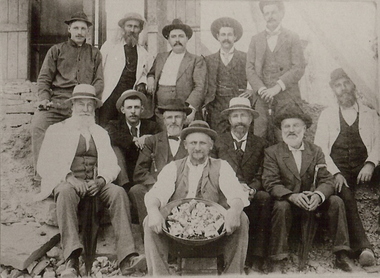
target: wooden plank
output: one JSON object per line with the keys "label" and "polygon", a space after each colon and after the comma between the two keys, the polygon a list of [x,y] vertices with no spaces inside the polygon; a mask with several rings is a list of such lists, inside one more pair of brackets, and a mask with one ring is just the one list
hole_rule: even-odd
{"label": "wooden plank", "polygon": [[0,29],[2,29],[2,24],[4,23],[8,23],[8,1],[12,1],[10,0],[0,0],[0,21],[1,25]]}
{"label": "wooden plank", "polygon": [[197,17],[201,16],[197,14],[196,11],[197,0],[187,0],[185,3],[186,20],[186,24],[190,25],[192,28],[198,25],[197,23],[198,23]]}
{"label": "wooden plank", "polygon": [[0,32],[26,32],[27,30],[27,24],[23,23],[4,23],[6,24],[1,24],[1,27]]}
{"label": "wooden plank", "polygon": [[7,56],[8,58],[8,47],[7,49],[8,43],[8,38],[7,33],[0,33],[0,50],[1,48],[0,55],[0,60],[2,67],[1,67],[3,71],[2,74],[2,76],[3,80],[7,79],[7,75],[8,61]]}
{"label": "wooden plank", "polygon": [[28,23],[29,11],[29,0],[19,0],[19,17],[18,22],[22,24],[26,24]]}
{"label": "wooden plank", "polygon": [[17,78],[17,74],[18,68],[17,68],[18,48],[18,34],[16,33],[8,33],[8,75],[7,73],[8,79],[15,79]]}
{"label": "wooden plank", "polygon": [[28,36],[27,32],[21,32],[23,33],[18,33],[18,60],[17,58],[18,78],[21,79],[27,79],[28,65],[28,40]]}
{"label": "wooden plank", "polygon": [[175,14],[175,18],[179,18],[181,19],[183,23],[188,24],[187,22],[186,15],[186,0],[178,0],[176,1]]}
{"label": "wooden plank", "polygon": [[19,1],[17,0],[10,0],[8,3],[8,22],[11,23],[18,23],[18,17],[19,19],[18,12],[18,5]]}

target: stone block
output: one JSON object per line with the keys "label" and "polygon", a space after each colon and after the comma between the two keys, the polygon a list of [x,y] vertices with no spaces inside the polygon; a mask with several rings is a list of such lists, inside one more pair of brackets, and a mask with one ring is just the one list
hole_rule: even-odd
{"label": "stone block", "polygon": [[182,258],[181,267],[182,271],[182,275],[205,275],[207,274],[212,275],[216,275],[218,274],[217,269],[217,259],[218,258],[215,257],[211,258]]}

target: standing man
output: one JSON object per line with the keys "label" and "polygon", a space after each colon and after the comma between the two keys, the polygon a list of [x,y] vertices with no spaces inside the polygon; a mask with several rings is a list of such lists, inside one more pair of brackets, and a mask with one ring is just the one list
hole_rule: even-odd
{"label": "standing man", "polygon": [[243,33],[243,29],[240,23],[235,19],[227,17],[222,17],[214,21],[211,26],[211,31],[214,38],[218,40],[221,46],[218,52],[205,57],[207,67],[208,79],[208,83],[205,103],[207,114],[207,121],[214,130],[219,134],[224,132],[228,129],[229,124],[226,118],[220,117],[220,112],[227,108],[231,98],[239,96],[243,96],[247,97],[251,95],[245,92],[247,88],[246,61],[246,53],[235,49],[234,43],[240,39]]}
{"label": "standing man", "polygon": [[157,180],[157,176],[161,171],[163,167],[172,161],[180,159],[186,156],[187,153],[184,147],[183,140],[180,140],[180,134],[187,116],[192,112],[192,109],[185,105],[185,103],[179,99],[168,100],[166,105],[157,107],[162,115],[165,128],[165,130],[155,135],[148,138],[145,143],[145,147],[141,151],[136,164],[134,175],[134,180],[137,184],[131,188],[129,193],[133,206],[137,208],[139,221],[142,226],[143,221],[147,214],[146,208],[144,202],[144,196],[152,187]]}
{"label": "standing man", "polygon": [[326,156],[327,168],[334,176],[335,180],[335,189],[337,193],[343,200],[345,204],[350,238],[351,247],[358,257],[359,263],[363,266],[369,266],[375,264],[375,259],[372,247],[367,237],[360,218],[354,193],[359,184],[380,181],[380,169],[379,165],[380,157],[380,122],[377,112],[365,106],[359,102],[356,97],[356,86],[347,75],[342,68],[338,68],[331,73],[331,78],[330,85],[337,99],[338,106],[328,108],[322,112],[318,122],[315,138],[315,144],[319,145]]}
{"label": "standing man", "polygon": [[[104,77],[105,86],[102,97],[103,105],[99,111],[99,124],[104,127],[109,121],[117,119],[119,111],[114,107],[117,101],[123,92],[129,89],[134,89],[145,94],[146,92],[146,77],[152,60],[145,48],[138,43],[140,33],[142,32],[145,22],[144,18],[140,14],[134,13],[127,13],[123,18],[119,20],[118,24],[120,28],[118,35],[115,39],[106,41],[102,47],[101,52],[103,57]],[[148,118],[152,116],[148,114],[144,115]]]}
{"label": "standing man", "polygon": [[267,24],[266,30],[252,37],[247,56],[247,63],[246,68],[248,80],[254,92],[254,99],[258,99],[254,108],[260,113],[260,117],[255,121],[254,134],[260,137],[266,138],[270,141],[281,141],[281,132],[269,123],[272,117],[285,111],[292,110],[302,112],[300,107],[301,101],[298,83],[302,76],[306,65],[300,40],[298,35],[282,27],[281,22],[284,16],[284,3],[281,1],[260,1],[259,5]]}
{"label": "standing man", "polygon": [[[148,84],[147,88],[148,92],[153,95],[154,107],[166,105],[168,100],[178,98],[183,101],[188,103],[192,111],[187,117],[186,122],[187,124],[194,120],[197,111],[198,113],[197,118],[200,118],[200,110],[203,104],[205,97],[205,89],[207,69],[203,57],[189,53],[186,49],[187,42],[192,36],[193,32],[190,26],[182,23],[180,19],[174,19],[172,24],[165,26],[162,31],[163,36],[167,39],[172,49],[170,52],[159,53],[156,58],[148,74]],[[160,117],[157,108],[155,111],[157,117]]]}
{"label": "standing man", "polygon": [[102,60],[100,52],[98,49],[86,43],[86,38],[89,32],[89,28],[92,24],[83,12],[79,12],[72,15],[71,18],[65,21],[68,26],[68,30],[70,38],[65,42],[52,46],[47,53],[37,80],[38,90],[38,95],[37,110],[34,115],[32,121],[32,145],[35,170],[40,149],[46,130],[50,125],[66,119],[71,116],[71,110],[70,103],[64,102],[71,97],[74,87],[78,84],[90,84],[94,86],[96,91],[96,95],[100,98],[103,91],[103,77]]}
{"label": "standing man", "polygon": [[213,152],[216,157],[227,161],[236,173],[239,181],[249,194],[250,205],[244,209],[249,219],[250,224],[249,231],[249,239],[246,263],[247,271],[251,268],[257,272],[263,272],[263,266],[266,258],[269,241],[271,214],[271,206],[270,195],[264,191],[261,183],[262,165],[264,157],[264,149],[268,146],[265,140],[256,136],[249,130],[253,119],[259,117],[258,113],[252,109],[249,99],[240,97],[235,97],[230,100],[229,108],[222,111],[222,116],[228,116],[228,120],[230,124],[230,130],[220,135],[216,140]]}
{"label": "standing man", "polygon": [[142,93],[135,90],[126,90],[119,98],[116,103],[116,108],[125,117],[121,117],[117,120],[112,120],[107,124],[106,129],[108,132],[111,139],[111,143],[117,157],[121,170],[115,182],[118,185],[123,186],[127,193],[134,184],[133,179],[133,174],[139,153],[144,147],[146,139],[152,135],[157,133],[160,131],[157,123],[145,119],[141,119],[141,115],[144,111],[144,108],[147,101],[146,96]]}
{"label": "standing man", "polygon": [[42,146],[37,166],[38,173],[42,176],[41,191],[38,199],[42,200],[53,194],[57,207],[57,217],[64,257],[66,261],[66,269],[61,277],[74,277],[78,276],[79,259],[83,246],[79,238],[78,215],[78,204],[85,197],[95,196],[109,209],[111,220],[115,233],[117,253],[120,268],[123,275],[128,275],[134,272],[136,268],[143,268],[145,264],[145,256],[137,254],[132,234],[129,210],[129,202],[128,197],[123,188],[112,184],[120,170],[114,153],[111,146],[109,137],[106,131],[95,123],[95,111],[102,103],[96,95],[94,86],[81,84],[75,87],[71,96],[73,114],[71,118],[48,127]]}
{"label": "standing man", "polygon": [[149,215],[144,219],[144,231],[145,253],[147,257],[148,274],[156,276],[161,275],[170,275],[167,261],[168,255],[168,238],[162,234],[162,227],[166,223],[160,212],[160,208],[164,207],[168,202],[179,199],[196,197],[215,202],[226,208],[225,225],[227,235],[223,242],[224,274],[243,274],[248,241],[248,220],[243,210],[249,203],[247,196],[239,182],[232,168],[225,160],[209,158],[209,154],[213,146],[213,141],[217,138],[217,133],[209,128],[207,122],[196,120],[181,132],[181,139],[185,141],[185,146],[188,156],[170,163],[162,169],[155,184],[145,197],[145,204]]}
{"label": "standing man", "polygon": [[[293,110],[276,116],[275,123],[281,129],[283,141],[265,150],[263,178],[263,186],[275,200],[272,215],[272,228],[269,249],[273,273],[277,271],[285,272],[284,264],[289,255],[288,239],[293,223],[301,219],[303,211],[312,212],[318,209],[322,214],[322,219],[328,223],[330,233],[332,238],[333,252],[336,256],[336,266],[346,272],[350,272],[356,267],[348,256],[350,251],[349,238],[344,204],[341,198],[334,194],[334,179],[326,168],[324,156],[321,148],[303,139],[306,129],[311,126],[313,120],[307,115]],[[315,184],[315,191],[310,187]]]}

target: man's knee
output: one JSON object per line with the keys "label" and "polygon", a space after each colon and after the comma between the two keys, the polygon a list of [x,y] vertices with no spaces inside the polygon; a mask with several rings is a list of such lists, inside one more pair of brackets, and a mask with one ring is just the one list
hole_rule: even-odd
{"label": "man's knee", "polygon": [[54,192],[54,197],[57,202],[58,199],[67,200],[72,199],[78,195],[72,185],[66,182],[63,182],[56,187],[53,192]]}
{"label": "man's knee", "polygon": [[339,196],[333,195],[328,198],[329,206],[329,208],[333,210],[342,209],[344,209],[344,203],[342,199]]}
{"label": "man's knee", "polygon": [[147,186],[143,184],[136,184],[129,190],[128,194],[130,194],[132,198],[138,199],[139,197],[141,198],[145,197],[144,196],[148,191]]}
{"label": "man's knee", "polygon": [[110,183],[109,185],[108,183],[109,189],[108,193],[110,196],[111,200],[115,200],[120,198],[127,199],[129,203],[129,199],[124,197],[128,196],[123,187],[116,185],[112,183]]}
{"label": "man's knee", "polygon": [[291,209],[291,204],[287,201],[275,201],[273,207],[273,212],[275,215],[280,214],[284,214],[288,213]]}

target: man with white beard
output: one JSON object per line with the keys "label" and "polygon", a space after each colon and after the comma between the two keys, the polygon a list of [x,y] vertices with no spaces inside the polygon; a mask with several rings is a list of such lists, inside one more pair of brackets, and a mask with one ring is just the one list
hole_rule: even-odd
{"label": "man with white beard", "polygon": [[120,170],[116,156],[113,152],[108,134],[105,130],[95,123],[95,111],[102,103],[96,96],[94,87],[86,84],[75,85],[71,98],[67,101],[72,101],[72,117],[64,121],[50,126],[47,130],[41,149],[36,169],[41,176],[41,192],[36,199],[43,200],[52,194],[56,203],[58,225],[60,232],[64,258],[66,262],[66,269],[62,272],[61,277],[78,277],[79,259],[83,246],[79,239],[78,216],[78,204],[85,197],[96,196],[110,212],[111,220],[115,234],[118,260],[120,269],[123,275],[129,275],[137,269],[141,269],[146,266],[145,255],[137,255],[132,234],[130,219],[130,206],[128,198],[123,188],[111,183],[117,176]]}

